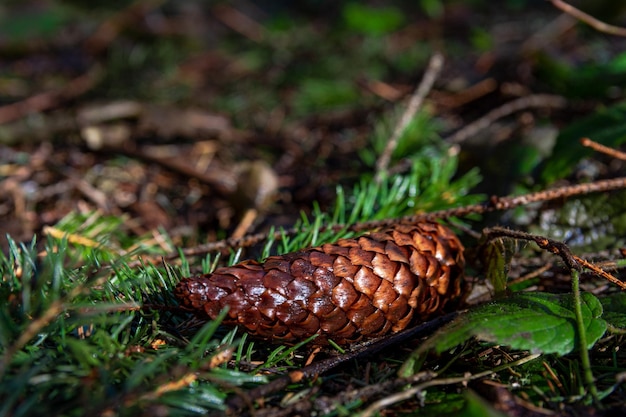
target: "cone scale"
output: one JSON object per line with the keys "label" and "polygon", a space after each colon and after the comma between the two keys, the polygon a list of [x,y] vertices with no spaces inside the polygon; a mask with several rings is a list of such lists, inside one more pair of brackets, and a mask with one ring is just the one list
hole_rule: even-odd
{"label": "cone scale", "polygon": [[279,342],[293,343],[318,333],[315,344],[326,344],[329,339],[343,345],[400,331],[412,324],[425,321],[433,316],[441,314],[454,305],[462,296],[464,260],[462,244],[451,230],[437,222],[422,222],[412,225],[401,225],[355,238],[341,239],[334,243],[277,256],[270,256],[263,262],[245,261],[235,265],[216,269],[213,273],[183,279],[175,288],[175,294],[183,306],[194,311],[198,316],[214,319],[227,305],[229,309],[223,324],[240,326],[254,336]]}

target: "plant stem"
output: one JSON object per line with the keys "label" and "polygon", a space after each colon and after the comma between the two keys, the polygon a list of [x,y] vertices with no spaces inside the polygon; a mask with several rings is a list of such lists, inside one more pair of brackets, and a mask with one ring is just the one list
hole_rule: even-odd
{"label": "plant stem", "polygon": [[583,370],[583,379],[588,392],[596,403],[599,403],[598,391],[595,385],[594,377],[591,369],[591,365],[588,347],[586,331],[582,313],[582,299],[580,289],[580,280],[579,271],[573,268],[571,269],[572,285],[572,290],[574,298],[574,308],[578,330],[579,338],[580,357],[582,362]]}

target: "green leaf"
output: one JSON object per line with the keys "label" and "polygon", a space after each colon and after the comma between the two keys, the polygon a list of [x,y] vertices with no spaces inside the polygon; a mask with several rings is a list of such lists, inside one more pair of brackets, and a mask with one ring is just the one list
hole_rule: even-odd
{"label": "green leaf", "polygon": [[[492,302],[478,307],[441,329],[421,346],[402,367],[401,374],[407,376],[415,372],[415,368],[423,354],[432,349],[440,353],[465,342],[472,337],[488,342],[509,346],[514,349],[528,350],[534,353],[552,353],[563,355],[570,353],[577,345],[578,336],[574,310],[573,298],[571,294],[527,293],[521,293],[509,298]],[[607,324],[601,317],[602,313],[602,303],[591,293],[582,293],[582,309],[584,324],[587,332],[588,348],[591,348],[606,330]]]}
{"label": "green leaf", "polygon": [[569,125],[559,135],[552,153],[553,157],[549,161],[542,173],[542,179],[546,184],[569,175],[580,160],[593,154],[593,151],[579,144],[579,140],[584,137],[588,137],[606,146],[615,147],[626,141],[626,102],[622,102],[614,106],[602,109],[590,116]]}
{"label": "green leaf", "polygon": [[626,329],[626,293],[622,292],[605,297],[600,300],[604,310],[603,318],[611,325],[619,328]]}

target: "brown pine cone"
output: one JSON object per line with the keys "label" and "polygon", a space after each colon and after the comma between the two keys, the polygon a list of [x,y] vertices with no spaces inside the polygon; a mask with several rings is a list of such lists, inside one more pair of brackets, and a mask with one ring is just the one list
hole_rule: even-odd
{"label": "brown pine cone", "polygon": [[414,321],[424,321],[434,315],[442,313],[447,305],[452,304],[462,296],[464,260],[462,244],[451,230],[435,222],[422,222],[414,225],[400,225],[390,229],[278,256],[268,257],[264,263],[245,261],[230,267],[218,268],[214,273],[184,279],[176,286],[175,293],[184,307],[191,308],[204,317],[215,318],[226,305],[230,308],[223,324],[241,325],[250,333],[262,338],[290,342],[296,342],[314,334],[320,334],[313,343],[325,344],[329,338],[340,345],[401,331]]}

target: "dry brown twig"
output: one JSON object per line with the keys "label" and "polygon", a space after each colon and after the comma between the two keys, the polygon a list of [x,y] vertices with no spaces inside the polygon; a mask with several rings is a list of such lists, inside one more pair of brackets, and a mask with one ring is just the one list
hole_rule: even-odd
{"label": "dry brown twig", "polygon": [[433,91],[430,99],[440,106],[445,106],[449,110],[465,105],[495,91],[498,87],[498,83],[494,78],[490,77],[478,82],[468,87],[462,91],[454,93],[446,93],[438,91]]}
{"label": "dry brown twig", "polygon": [[225,4],[221,4],[213,8],[214,16],[222,23],[236,32],[257,43],[263,42],[267,37],[266,29],[256,21],[232,6],[228,6]]}
{"label": "dry brown twig", "polygon": [[626,290],[626,282],[623,282],[607,272],[603,270],[599,267],[575,255],[573,257],[579,264],[588,269],[595,274],[618,286],[623,290]]}
{"label": "dry brown twig", "polygon": [[485,229],[483,233],[488,241],[490,241],[502,237],[535,242],[539,247],[560,257],[570,270],[581,270],[582,267],[578,260],[581,259],[574,256],[568,246],[561,242],[544,237],[520,231],[509,229],[502,227],[492,227],[494,228]]}
{"label": "dry brown twig", "polygon": [[[392,226],[401,223],[414,223],[421,220],[431,219],[442,219],[466,216],[470,214],[483,214],[495,211],[508,210],[520,206],[535,203],[552,201],[591,193],[611,191],[626,188],[626,177],[613,178],[615,179],[602,180],[591,183],[565,186],[517,196],[499,197],[493,197],[485,203],[407,216],[395,219],[388,219],[359,223],[352,225],[335,225],[331,228],[336,231],[347,228],[352,231],[359,232]],[[278,231],[272,234],[264,233],[251,234],[235,238],[233,237],[181,250],[182,254],[189,257],[235,248],[249,247],[268,239],[279,240],[286,236],[292,236],[302,231],[299,227],[294,227]],[[180,256],[180,252],[174,252],[163,257],[166,260],[173,260]],[[146,260],[138,260],[130,263],[129,267],[136,267],[142,265]]]}
{"label": "dry brown twig", "polygon": [[600,32],[623,37],[626,37],[626,28],[616,26],[608,24],[580,10],[561,0],[549,0],[554,6],[569,15],[587,24]]}
{"label": "dry brown twig", "polygon": [[541,236],[519,231],[498,227],[494,227],[483,231],[488,241],[502,237],[535,242],[539,247],[560,257],[570,270],[582,270],[582,268],[586,268],[597,275],[609,281],[618,286],[623,290],[626,290],[626,283],[621,281],[605,271],[578,256],[574,255],[566,244]]}
{"label": "dry brown twig", "polygon": [[516,99],[505,104],[489,112],[484,116],[462,128],[452,135],[446,138],[446,141],[452,144],[458,144],[464,141],[493,124],[494,122],[517,112],[531,108],[564,108],[568,102],[563,97],[554,95],[540,94],[535,94]]}
{"label": "dry brown twig", "polygon": [[588,138],[582,138],[580,142],[581,142],[582,146],[588,147],[598,152],[602,153],[619,160],[626,161],[626,153],[620,151],[606,146],[592,140]]}
{"label": "dry brown twig", "polygon": [[348,361],[359,359],[369,356],[405,341],[428,334],[439,328],[444,324],[455,318],[460,312],[456,312],[439,317],[427,322],[418,325],[410,329],[389,336],[357,348],[343,355],[332,357],[316,362],[297,370],[295,370],[268,383],[252,389],[242,395],[230,398],[227,402],[229,409],[233,410],[239,410],[259,399],[284,388],[290,384],[322,374]]}
{"label": "dry brown twig", "polygon": [[422,106],[424,100],[432,88],[436,79],[442,68],[444,60],[443,55],[439,52],[435,52],[431,57],[424,75],[419,85],[411,97],[410,101],[396,126],[390,139],[387,143],[385,148],[377,161],[376,170],[375,181],[379,183],[387,173],[388,168],[391,157],[398,144],[400,138],[406,129],[408,125]]}
{"label": "dry brown twig", "polygon": [[0,107],[0,125],[15,121],[29,114],[42,112],[58,106],[65,101],[79,96],[90,90],[100,79],[102,72],[97,65],[88,72],[70,81],[65,85],[55,90],[39,93],[19,101],[9,104]]}
{"label": "dry brown twig", "polygon": [[[539,357],[541,354],[537,353],[533,353],[522,358],[476,374],[469,374],[457,377],[443,378],[436,378],[438,374],[432,374],[423,382],[392,394],[373,403],[358,415],[361,417],[369,417],[375,415],[385,408],[416,396],[427,388],[435,386],[439,386],[459,384],[466,384],[470,381],[481,379],[503,369],[509,369],[529,362]],[[422,375],[416,373],[416,377]]]}

